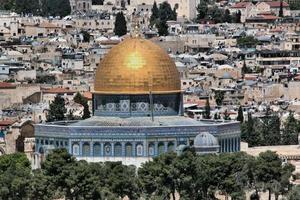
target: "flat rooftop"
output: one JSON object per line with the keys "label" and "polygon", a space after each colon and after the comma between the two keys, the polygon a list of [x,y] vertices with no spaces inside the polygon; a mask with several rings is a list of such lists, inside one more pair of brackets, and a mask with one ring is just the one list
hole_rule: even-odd
{"label": "flat rooftop", "polygon": [[134,126],[139,127],[143,127],[147,126],[152,127],[162,126],[166,127],[171,126],[169,127],[176,126],[192,126],[220,124],[225,123],[222,121],[211,121],[213,120],[205,121],[197,121],[197,120],[182,116],[155,116],[153,122],[151,117],[131,117],[125,118],[119,117],[95,116],[92,117],[84,120],[78,121],[63,121],[59,122],[47,123],[47,125],[57,125],[73,127],[84,127],[88,126],[91,127],[95,126],[110,127],[130,127]]}

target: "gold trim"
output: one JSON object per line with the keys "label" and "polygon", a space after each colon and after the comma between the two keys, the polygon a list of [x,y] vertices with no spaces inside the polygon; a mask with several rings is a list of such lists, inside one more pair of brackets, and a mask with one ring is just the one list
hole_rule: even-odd
{"label": "gold trim", "polygon": [[[150,90],[149,92],[127,92],[111,91],[92,91],[93,94],[102,94],[106,95],[104,94],[119,95],[117,94],[122,95],[148,95],[150,94]],[[173,91],[151,91],[152,94],[170,94],[181,93],[184,91],[182,90],[175,90]]]}

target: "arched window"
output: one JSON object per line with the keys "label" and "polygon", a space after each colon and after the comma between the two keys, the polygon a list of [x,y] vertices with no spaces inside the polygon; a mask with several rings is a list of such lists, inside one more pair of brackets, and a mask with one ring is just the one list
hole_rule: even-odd
{"label": "arched window", "polygon": [[73,143],[72,150],[72,154],[76,156],[80,155],[79,154],[79,146],[76,142],[74,145]]}
{"label": "arched window", "polygon": [[168,145],[168,152],[170,152],[174,151],[174,143],[173,142],[169,142]]}
{"label": "arched window", "polygon": [[154,150],[155,147],[153,143],[150,143],[148,147],[148,155],[150,156],[154,156],[155,153]]}
{"label": "arched window", "polygon": [[123,156],[122,155],[122,145],[120,143],[116,143],[114,147],[114,156],[119,157]]}
{"label": "arched window", "polygon": [[93,148],[93,152],[94,156],[101,156],[101,147],[99,143],[94,143]]}
{"label": "arched window", "polygon": [[107,156],[111,156],[111,144],[109,143],[105,143],[104,148],[104,155]]}
{"label": "arched window", "polygon": [[126,143],[125,148],[125,156],[128,157],[132,157],[132,144],[130,143]]}
{"label": "arched window", "polygon": [[143,145],[142,144],[138,144],[136,147],[136,152],[137,156],[143,156]]}
{"label": "arched window", "polygon": [[164,143],[162,142],[161,141],[158,145],[158,155],[162,154],[163,152],[164,154]]}
{"label": "arched window", "polygon": [[82,156],[90,156],[90,144],[86,142],[84,143],[82,149],[83,147],[82,152]]}

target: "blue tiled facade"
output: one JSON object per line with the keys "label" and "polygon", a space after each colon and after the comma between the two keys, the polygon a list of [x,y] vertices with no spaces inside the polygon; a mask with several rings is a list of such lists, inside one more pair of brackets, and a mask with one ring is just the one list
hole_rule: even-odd
{"label": "blue tiled facade", "polygon": [[36,150],[41,153],[45,151],[48,147],[55,148],[65,148],[73,155],[77,157],[153,157],[165,152],[174,151],[178,145],[183,144],[192,145],[196,135],[202,132],[209,132],[217,138],[220,146],[219,152],[235,152],[240,150],[240,130],[239,123],[235,122],[229,122],[231,123],[208,124],[201,124],[198,126],[191,126],[155,127],[106,127],[94,126],[86,127],[50,124],[40,124],[35,126],[36,146]]}

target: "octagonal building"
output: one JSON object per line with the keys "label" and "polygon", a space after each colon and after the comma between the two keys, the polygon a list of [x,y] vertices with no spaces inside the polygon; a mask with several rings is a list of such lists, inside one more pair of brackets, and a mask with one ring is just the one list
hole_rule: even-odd
{"label": "octagonal building", "polygon": [[93,94],[93,116],[89,119],[78,121],[67,121],[39,124],[35,125],[36,148],[37,153],[44,154],[48,149],[65,148],[78,159],[84,159],[88,161],[121,161],[125,164],[133,164],[137,166],[153,157],[168,151],[174,151],[178,145],[193,145],[194,138],[200,133],[207,132],[214,136],[218,142],[219,147],[218,152],[235,152],[240,150],[240,128],[238,122],[224,122],[198,121],[183,116],[183,98],[180,86],[180,77],[174,62],[163,49],[148,40],[140,38],[128,38],[111,49],[101,62],[96,73]]}

